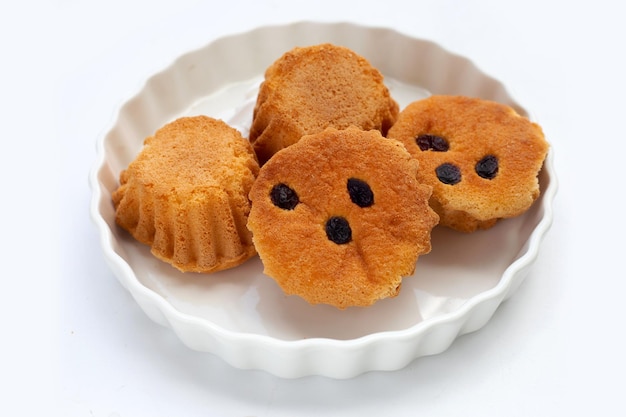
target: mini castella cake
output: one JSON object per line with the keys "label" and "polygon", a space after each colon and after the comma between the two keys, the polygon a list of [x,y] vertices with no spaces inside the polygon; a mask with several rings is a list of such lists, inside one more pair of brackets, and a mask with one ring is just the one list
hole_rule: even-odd
{"label": "mini castella cake", "polygon": [[377,130],[365,131],[354,127],[343,130],[329,128],[320,133],[306,136],[296,143],[278,152],[262,167],[250,194],[253,206],[247,223],[264,266],[264,272],[275,280],[286,294],[297,295],[312,304],[329,304],[341,309],[351,306],[369,306],[378,300],[398,294],[402,278],[413,273],[419,256],[431,251],[430,234],[439,219],[428,203],[432,187],[418,183],[416,179],[418,164],[399,142],[386,139]]}
{"label": "mini castella cake", "polygon": [[180,118],[164,126],[146,140],[140,153],[120,175],[120,186],[112,195],[118,225],[127,230],[135,239],[150,246],[153,255],[184,272],[188,271],[209,273],[237,266],[256,254],[251,235],[246,226],[250,205],[248,194],[258,173],[259,166],[250,144],[239,132],[222,121],[203,116]]}
{"label": "mini castella cake", "polygon": [[297,47],[287,52],[266,69],[265,78],[260,87],[253,115],[249,138],[253,145],[261,165],[279,150],[295,143],[304,135],[317,133],[328,127],[342,129],[354,125],[364,130],[378,129],[384,136],[396,119],[399,110],[398,105],[391,97],[388,89],[384,84],[382,74],[364,58],[347,48],[330,44],[322,44],[306,47]]}
{"label": "mini castella cake", "polygon": [[525,212],[540,194],[538,175],[548,151],[549,146],[539,125],[519,115],[511,107],[487,100],[460,96],[435,95],[409,104],[400,114],[397,121],[388,133],[388,137],[401,141],[420,165],[418,180],[433,187],[431,205],[440,217],[440,224],[465,233],[492,227],[499,219],[517,216]]}

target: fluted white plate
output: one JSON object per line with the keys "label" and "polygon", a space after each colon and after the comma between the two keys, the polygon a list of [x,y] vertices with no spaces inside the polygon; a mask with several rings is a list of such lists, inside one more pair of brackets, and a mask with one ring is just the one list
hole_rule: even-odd
{"label": "fluted white plate", "polygon": [[266,67],[292,47],[327,42],[343,45],[364,56],[385,75],[385,81],[402,108],[412,101],[433,94],[459,94],[485,98],[511,105],[521,114],[528,115],[501,83],[480,71],[470,60],[451,53],[429,41],[411,38],[393,30],[340,23],[303,22],[281,26],[265,27],[212,41],[203,48],[189,52],[152,77],[119,110],[108,131],[97,140],[98,158],[89,176],[93,195],[90,214],[99,232],[104,255],[115,275],[151,319],[172,329],[188,348],[213,353],[236,368],[260,369],[285,378],[318,375],[344,379],[372,370],[398,370],[417,358],[442,352],[460,335],[480,329],[491,318],[498,306],[518,288],[539,252],[540,242],[552,223],[552,201],[557,188],[551,150],[540,174],[541,197],[525,215],[499,222],[493,229],[466,235],[438,227],[432,233],[432,252],[419,258],[414,276],[405,278],[399,297],[383,300],[368,308],[352,308],[342,311],[323,305],[311,306],[296,296],[286,297],[272,279],[264,275],[258,257],[234,269],[210,275],[183,274],[150,255],[149,248],[136,242],[115,224],[111,195],[118,185],[119,174],[138,153],[144,139],[166,123],[184,115],[204,114],[226,120],[247,136],[256,92]]}

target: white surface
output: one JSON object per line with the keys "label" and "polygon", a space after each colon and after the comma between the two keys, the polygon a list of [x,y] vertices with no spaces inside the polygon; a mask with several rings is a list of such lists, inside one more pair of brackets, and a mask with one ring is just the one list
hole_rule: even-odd
{"label": "white surface", "polygon": [[[621,415],[626,409],[622,399],[626,344],[621,334],[626,311],[622,237],[626,233],[617,201],[624,189],[622,155],[625,150],[622,128],[625,65],[621,52],[623,10],[612,1],[580,2],[423,1],[409,8],[393,1],[355,3],[270,1],[228,1],[218,9],[193,1],[134,3],[115,1],[96,4],[67,0],[45,6],[19,3],[18,10],[1,10],[0,35],[3,56],[1,96],[5,150],[1,173],[5,186],[2,212],[5,223],[5,276],[2,308],[4,352],[0,365],[6,394],[0,408],[28,415],[89,416],[270,416],[369,415],[490,416]],[[95,138],[113,117],[111,113],[146,76],[160,69],[181,53],[218,36],[263,25],[304,19],[353,21],[373,25],[389,25],[414,36],[431,39],[475,61],[483,70],[504,82],[544,128],[554,148],[559,182],[555,220],[530,275],[514,296],[501,306],[485,328],[457,340],[445,353],[419,359],[397,373],[369,373],[345,382],[316,377],[285,381],[260,371],[238,371],[211,355],[190,351],[166,328],[153,324],[132,300],[105,264],[88,214],[89,192],[86,176],[95,156]]]}
{"label": "white surface", "polygon": [[345,379],[370,371],[401,369],[416,358],[445,351],[458,336],[480,329],[489,320],[502,301],[513,295],[525,278],[541,247],[542,239],[552,223],[554,194],[558,186],[551,155],[539,177],[543,193],[533,207],[521,216],[501,222],[488,231],[469,235],[439,228],[432,232],[433,250],[420,258],[414,276],[404,278],[400,295],[366,308],[354,308],[343,311],[327,306],[312,306],[298,297],[286,297],[274,281],[263,275],[263,267],[258,257],[228,271],[202,276],[183,274],[153,256],[146,245],[140,244],[116,226],[111,194],[119,187],[119,173],[134,159],[146,136],[177,117],[202,114],[223,119],[248,137],[260,79],[272,61],[295,46],[330,42],[351,48],[363,56],[384,74],[387,86],[401,107],[430,94],[465,94],[510,104],[524,114],[498,81],[485,75],[466,59],[450,53],[430,41],[417,40],[392,30],[345,23],[299,23],[273,25],[222,38],[185,54],[149,79],[145,86],[116,111],[114,122],[98,140],[98,154],[90,175],[90,185],[93,191],[91,213],[99,232],[106,259],[114,273],[148,316],[158,323],[172,328],[181,341],[194,350],[213,353],[236,368],[263,370],[286,379],[314,375]]}

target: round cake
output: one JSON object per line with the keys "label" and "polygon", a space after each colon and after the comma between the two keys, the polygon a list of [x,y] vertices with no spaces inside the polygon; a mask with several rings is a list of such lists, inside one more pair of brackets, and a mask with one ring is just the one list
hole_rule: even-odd
{"label": "round cake", "polygon": [[397,295],[403,277],[413,274],[418,256],[430,252],[430,233],[439,218],[427,204],[432,188],[416,181],[417,163],[399,142],[386,139],[376,130],[366,131],[353,127],[343,130],[329,128],[317,134],[305,136],[295,144],[276,153],[261,169],[250,194],[253,206],[247,223],[264,266],[264,272],[275,280],[286,294],[295,294],[314,304],[328,304],[343,309],[352,306],[368,306],[381,299]]}
{"label": "round cake", "polygon": [[539,125],[516,113],[511,107],[488,100],[459,96],[436,95],[409,104],[400,114],[396,123],[388,132],[388,137],[401,141],[420,165],[418,180],[433,187],[431,205],[440,217],[440,224],[459,231],[468,232],[492,227],[499,219],[517,216],[526,211],[540,194],[538,175],[548,151],[549,146]]}
{"label": "round cake", "polygon": [[347,48],[330,44],[322,44],[305,47],[296,47],[279,58],[266,70],[265,78],[260,87],[253,115],[249,138],[262,165],[277,151],[296,142],[304,135],[317,133],[328,127],[342,129],[353,125],[366,130],[379,130],[384,136],[396,119],[399,109],[383,82],[383,76],[366,59]]}
{"label": "round cake", "polygon": [[151,246],[151,252],[158,258],[171,264],[179,270],[208,273],[236,266],[256,254],[250,233],[246,226],[250,205],[248,194],[258,174],[259,166],[249,142],[236,130],[222,121],[203,116],[180,118],[164,126],[146,140],[140,153],[120,175],[120,186],[112,195],[118,225],[125,229],[138,241]]}

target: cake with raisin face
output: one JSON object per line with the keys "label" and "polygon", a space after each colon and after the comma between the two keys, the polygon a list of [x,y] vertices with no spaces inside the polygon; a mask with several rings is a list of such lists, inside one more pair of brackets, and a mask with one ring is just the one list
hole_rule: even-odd
{"label": "cake with raisin face", "polygon": [[440,217],[440,224],[459,231],[468,232],[492,227],[499,219],[517,216],[525,212],[540,195],[538,175],[548,151],[549,146],[539,125],[516,113],[511,107],[488,100],[459,96],[436,95],[410,104],[400,113],[397,121],[388,133],[388,137],[399,140],[419,163],[420,167],[418,174],[419,181],[433,187],[431,205]]}
{"label": "cake with raisin face", "polygon": [[250,144],[239,132],[222,121],[203,116],[176,119],[145,140],[142,150],[121,174],[119,187],[112,195],[116,216],[116,223],[141,242],[150,246],[153,255],[182,271],[213,272],[237,266],[256,254],[251,235],[246,226],[250,205],[248,194],[258,173],[259,167]]}
{"label": "cake with raisin face", "polygon": [[265,163],[277,151],[297,142],[302,136],[319,132],[328,127],[342,129],[353,125],[365,130],[379,130],[384,136],[396,119],[399,109],[397,104],[391,97],[388,89],[383,82],[383,76],[366,59],[347,48],[330,44],[321,44],[304,47],[297,47],[287,52],[266,69],[264,80],[260,86],[249,136],[261,164]]}
{"label": "cake with raisin face", "polygon": [[248,223],[266,274],[273,278],[287,294],[300,296],[312,304],[329,304],[341,309],[353,306],[368,306],[381,299],[398,295],[402,278],[413,273],[419,256],[431,250],[430,235],[439,218],[428,205],[432,187],[417,182],[417,163],[399,142],[386,139],[376,130],[366,131],[352,127],[344,130],[329,128],[320,133],[306,136],[293,145],[278,152],[262,167],[250,194],[252,205]]}

